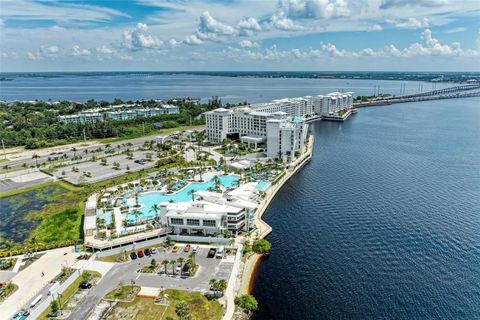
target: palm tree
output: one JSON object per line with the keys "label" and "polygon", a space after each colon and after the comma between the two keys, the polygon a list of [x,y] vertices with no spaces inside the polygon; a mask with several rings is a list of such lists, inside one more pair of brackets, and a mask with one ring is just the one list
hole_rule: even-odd
{"label": "palm tree", "polygon": [[194,189],[190,189],[188,192],[189,196],[190,194],[193,202],[194,200],[196,190]]}
{"label": "palm tree", "polygon": [[161,263],[161,265],[163,265],[165,269],[165,274],[167,274],[167,267],[169,263],[169,261],[167,260],[163,260]]}
{"label": "palm tree", "polygon": [[193,265],[194,266],[196,265],[195,258],[195,257],[197,253],[197,252],[192,251],[189,255],[188,257],[191,259],[192,259]]}
{"label": "palm tree", "polygon": [[35,161],[35,166],[38,167],[38,161],[37,159],[41,157],[35,153],[32,155],[32,159],[36,160]]}
{"label": "palm tree", "polygon": [[208,283],[213,292],[218,291],[216,290],[217,288],[217,284],[218,280],[214,278],[212,280],[211,278],[209,282],[208,280]]}
{"label": "palm tree", "polygon": [[215,176],[214,179],[215,188],[218,189],[219,189],[221,185],[221,181],[219,177],[220,176]]}
{"label": "palm tree", "polygon": [[174,274],[176,274],[175,272],[176,260],[172,260],[168,263],[172,266],[172,274],[176,275]]}
{"label": "palm tree", "polygon": [[185,258],[179,257],[181,258],[177,258],[179,259],[177,260],[180,265],[181,269],[180,267],[180,275],[182,274],[184,259]]}
{"label": "palm tree", "polygon": [[159,208],[157,204],[153,204],[150,210],[150,212],[155,212],[153,213],[158,214]]}
{"label": "palm tree", "polygon": [[228,286],[228,282],[224,279],[222,279],[217,282],[217,290],[221,292],[225,291],[226,290]]}
{"label": "palm tree", "polygon": [[134,209],[132,213],[134,215],[135,219],[135,224],[137,224],[138,220],[138,218],[141,214],[139,210],[138,209]]}

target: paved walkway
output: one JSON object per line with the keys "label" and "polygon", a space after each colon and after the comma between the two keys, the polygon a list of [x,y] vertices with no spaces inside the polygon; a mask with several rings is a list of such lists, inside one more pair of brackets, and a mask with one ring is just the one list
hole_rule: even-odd
{"label": "paved walkway", "polygon": [[[1,312],[0,319],[7,319],[26,304],[30,300],[36,296],[45,286],[61,272],[62,267],[66,265],[70,267],[74,265],[79,254],[73,252],[73,246],[69,247],[61,248],[48,251],[40,258],[25,269],[18,273],[12,278],[12,282],[18,286],[18,290],[15,292],[0,305]],[[44,271],[44,276],[41,275]]]}
{"label": "paved walkway", "polygon": [[23,261],[24,255],[20,255],[17,259],[15,265],[12,270],[12,272],[18,272],[21,266]]}

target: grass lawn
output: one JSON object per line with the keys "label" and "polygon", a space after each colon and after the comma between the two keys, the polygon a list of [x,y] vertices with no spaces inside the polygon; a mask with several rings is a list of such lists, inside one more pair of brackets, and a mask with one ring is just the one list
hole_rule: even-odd
{"label": "grass lawn", "polygon": [[218,320],[223,317],[224,311],[222,307],[218,301],[205,298],[202,293],[196,292],[191,292],[176,290],[166,290],[162,292],[168,294],[170,303],[168,307],[163,305],[156,305],[153,298],[141,298],[137,297],[131,302],[120,302],[115,305],[104,318],[107,320],[133,319],[137,320],[165,320],[170,318],[175,319],[180,319],[175,312],[176,304],[180,302],[187,302],[190,313],[198,320]]}
{"label": "grass lawn", "polygon": [[18,189],[16,189],[5,192],[0,193],[0,198],[11,196],[31,191],[46,188],[52,186],[56,186],[65,189],[69,191],[78,191],[82,188],[78,188],[72,185],[62,181],[56,181],[54,182],[49,182]]}
{"label": "grass lawn", "polygon": [[167,306],[157,305],[154,303],[154,299],[150,298],[142,298],[136,297],[132,302],[120,302],[115,305],[108,313],[103,319],[108,320],[135,320],[156,320],[167,319],[164,315],[167,308]]}
{"label": "grass lawn", "polygon": [[[80,277],[77,279],[68,287],[66,289],[61,295],[61,302],[62,306],[65,306],[68,302],[75,294],[79,290],[79,286],[82,281],[83,281],[82,277]],[[41,320],[45,320],[50,318],[49,315],[51,311],[50,305],[39,317],[38,319]],[[100,278],[101,274],[97,272],[93,271],[85,271],[91,274],[93,278]]]}
{"label": "grass lawn", "polygon": [[165,319],[169,316],[175,319],[179,319],[175,312],[175,307],[177,303],[182,302],[187,302],[189,311],[196,319],[201,320],[215,320],[223,318],[224,311],[220,303],[216,300],[208,300],[202,293],[198,292],[193,292],[177,290],[165,290],[164,293],[168,294],[171,302],[167,310],[163,319]]}
{"label": "grass lawn", "polygon": [[206,125],[194,125],[190,126],[186,125],[188,126],[180,126],[173,128],[154,130],[143,135],[142,134],[123,137],[116,137],[101,139],[94,139],[102,143],[109,143],[122,141],[137,138],[168,134],[172,132],[179,131],[197,129],[204,129]]}
{"label": "grass lawn", "polygon": [[[120,287],[113,290],[107,294],[104,298],[110,300],[127,300],[129,295],[132,291],[132,286],[130,285],[126,285],[121,287]],[[133,286],[133,290],[136,294],[137,293],[139,292],[140,288],[139,286]]]}

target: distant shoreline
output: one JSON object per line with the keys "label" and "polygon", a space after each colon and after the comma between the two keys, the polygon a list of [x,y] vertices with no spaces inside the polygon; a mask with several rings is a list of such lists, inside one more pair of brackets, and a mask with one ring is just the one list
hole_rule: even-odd
{"label": "distant shoreline", "polygon": [[158,75],[186,75],[209,76],[231,77],[252,78],[271,78],[304,79],[332,79],[355,80],[380,80],[403,81],[418,81],[438,83],[462,83],[468,81],[480,81],[480,72],[415,72],[377,71],[373,72],[363,71],[89,71],[84,72],[4,72],[0,73],[0,78],[7,79],[11,81],[17,78],[55,78],[69,76],[88,76],[137,75],[143,75],[147,76]]}

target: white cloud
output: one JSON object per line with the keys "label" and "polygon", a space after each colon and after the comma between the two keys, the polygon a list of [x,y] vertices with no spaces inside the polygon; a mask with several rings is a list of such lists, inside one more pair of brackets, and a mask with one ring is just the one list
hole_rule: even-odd
{"label": "white cloud", "polygon": [[442,32],[445,34],[451,34],[463,32],[467,31],[467,28],[463,27],[458,27],[456,28],[448,29]]}
{"label": "white cloud", "polygon": [[279,30],[286,31],[299,31],[304,30],[306,29],[302,25],[298,24],[291,19],[285,16],[286,15],[282,12],[273,15],[270,20],[272,25],[277,29]]}
{"label": "white cloud", "polygon": [[41,54],[46,55],[55,55],[59,53],[60,52],[60,48],[58,46],[52,45],[54,46],[47,46],[49,47],[41,46],[40,49],[39,48]]}
{"label": "white cloud", "polygon": [[429,27],[429,22],[427,18],[420,19],[414,18],[409,18],[401,21],[389,20],[386,21],[392,24],[396,26],[395,27],[402,29],[418,29],[425,28]]}
{"label": "white cloud", "polygon": [[295,20],[300,19],[327,19],[350,16],[350,10],[348,7],[348,2],[345,0],[281,0],[279,3],[279,10],[284,13],[286,18]]}
{"label": "white cloud", "polygon": [[95,50],[99,53],[106,54],[106,55],[110,55],[115,53],[115,50],[113,48],[103,45],[101,47],[97,47]]}
{"label": "white cloud", "polygon": [[7,20],[53,20],[59,22],[79,21],[90,22],[100,22],[109,21],[117,17],[129,17],[129,15],[117,10],[101,6],[77,4],[71,2],[63,3],[56,1],[41,2],[28,0],[2,0],[1,5],[1,13],[3,18]]}
{"label": "white cloud", "polygon": [[188,35],[190,36],[186,36],[183,42],[188,45],[199,45],[203,44],[203,41],[196,36],[198,35]]}
{"label": "white cloud", "polygon": [[38,60],[42,59],[42,56],[38,53],[27,52],[27,58],[30,60]]}
{"label": "white cloud", "polygon": [[236,34],[236,30],[231,26],[227,24],[223,23],[212,17],[207,10],[200,15],[200,19],[198,29],[199,34],[204,35],[205,39],[215,38],[219,36],[230,36]]}
{"label": "white cloud", "polygon": [[170,47],[174,48],[179,46],[181,43],[181,42],[176,40],[176,39],[173,38],[168,41],[168,42],[170,46]]}
{"label": "white cloud", "polygon": [[79,46],[78,45],[74,45],[72,48],[71,56],[89,56],[91,55],[91,51],[88,49],[83,49]]}
{"label": "white cloud", "polygon": [[238,31],[241,36],[251,36],[258,32],[262,30],[261,26],[260,25],[256,19],[252,17],[241,19],[237,26]]}
{"label": "white cloud", "polygon": [[253,41],[249,40],[242,40],[240,41],[239,42],[239,46],[243,48],[246,48],[259,47],[259,44]]}
{"label": "white cloud", "polygon": [[153,49],[157,49],[163,47],[163,42],[156,37],[152,35],[148,32],[148,25],[143,23],[137,23],[134,29],[130,31],[125,31],[123,34],[123,43],[124,47],[132,50]]}
{"label": "white cloud", "polygon": [[371,26],[368,30],[370,32],[379,32],[383,30],[382,26],[379,25],[379,24],[375,24]]}
{"label": "white cloud", "polygon": [[436,7],[444,5],[452,1],[444,0],[383,0],[380,6],[381,9],[386,9],[404,7],[408,6],[417,7]]}

